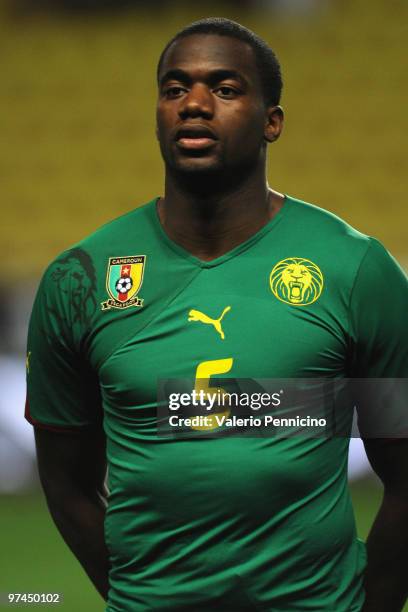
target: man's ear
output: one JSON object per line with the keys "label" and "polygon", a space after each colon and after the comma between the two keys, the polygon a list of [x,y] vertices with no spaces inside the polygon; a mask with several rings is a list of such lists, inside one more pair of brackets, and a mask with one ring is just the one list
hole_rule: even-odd
{"label": "man's ear", "polygon": [[156,123],[155,130],[156,139],[159,140],[159,133],[158,126]]}
{"label": "man's ear", "polygon": [[278,105],[267,108],[267,118],[265,124],[264,137],[267,142],[273,142],[277,140],[282,132],[284,120],[284,113],[282,107]]}

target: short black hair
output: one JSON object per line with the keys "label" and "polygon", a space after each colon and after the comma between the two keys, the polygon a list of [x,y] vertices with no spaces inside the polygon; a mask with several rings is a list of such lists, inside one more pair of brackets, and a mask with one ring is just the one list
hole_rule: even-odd
{"label": "short black hair", "polygon": [[167,44],[161,54],[158,62],[157,71],[157,79],[159,82],[159,76],[165,55],[171,45],[175,42],[190,35],[201,34],[213,34],[221,36],[228,36],[242,41],[248,44],[253,50],[262,86],[265,102],[268,105],[278,105],[280,101],[283,84],[280,64],[274,52],[267,43],[252,31],[244,26],[230,19],[214,17],[216,18],[207,18],[196,21],[188,25],[177,33]]}

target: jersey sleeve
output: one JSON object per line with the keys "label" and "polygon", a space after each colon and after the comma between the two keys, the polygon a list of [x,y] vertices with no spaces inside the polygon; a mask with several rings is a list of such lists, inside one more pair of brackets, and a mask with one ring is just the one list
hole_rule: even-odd
{"label": "jersey sleeve", "polygon": [[355,280],[350,306],[350,318],[353,349],[353,358],[352,377],[358,379],[355,383],[359,427],[362,437],[389,438],[406,437],[408,432],[408,327],[407,323],[408,305],[408,279],[396,261],[378,241],[370,238],[370,243]]}
{"label": "jersey sleeve", "polygon": [[407,323],[408,305],[408,278],[396,261],[378,241],[371,238],[369,247],[361,263],[354,283],[350,305],[350,323],[353,352],[352,376],[357,377],[385,378],[408,377],[408,327]]}
{"label": "jersey sleeve", "polygon": [[32,424],[41,427],[58,430],[70,430],[93,425],[100,419],[101,409],[100,395],[97,377],[88,363],[84,346],[84,339],[92,311],[96,303],[92,295],[95,283],[89,256],[79,249],[74,249],[54,262],[44,274],[36,296],[30,320],[27,347],[27,397],[25,418]]}

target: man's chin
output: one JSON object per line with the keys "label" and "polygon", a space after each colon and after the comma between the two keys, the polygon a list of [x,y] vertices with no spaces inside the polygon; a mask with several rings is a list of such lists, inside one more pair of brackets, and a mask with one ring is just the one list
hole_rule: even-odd
{"label": "man's chin", "polygon": [[184,174],[188,175],[197,174],[197,175],[206,174],[210,175],[219,173],[223,171],[223,164],[219,160],[211,159],[204,157],[193,157],[189,158],[179,159],[172,165],[172,169],[176,171],[179,174]]}

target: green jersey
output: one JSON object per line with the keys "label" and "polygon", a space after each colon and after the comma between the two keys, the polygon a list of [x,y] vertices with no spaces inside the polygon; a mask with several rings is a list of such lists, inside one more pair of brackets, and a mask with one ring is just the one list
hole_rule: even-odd
{"label": "green jersey", "polygon": [[406,314],[408,305],[408,284],[401,269],[379,242],[360,233],[329,212],[287,196],[282,208],[271,221],[245,242],[213,261],[201,261],[170,240],[162,228],[156,212],[157,199],[109,223],[56,259],[45,272],[34,304],[28,339],[28,420],[35,425],[61,430],[92,426],[102,419],[107,441],[109,503],[104,527],[111,561],[108,612],[242,610],[347,612],[360,610],[363,602],[362,577],[365,565],[365,545],[357,539],[347,480],[348,439],[339,437],[197,437],[191,440],[157,435],[157,379],[210,378],[405,377],[408,371]]}

